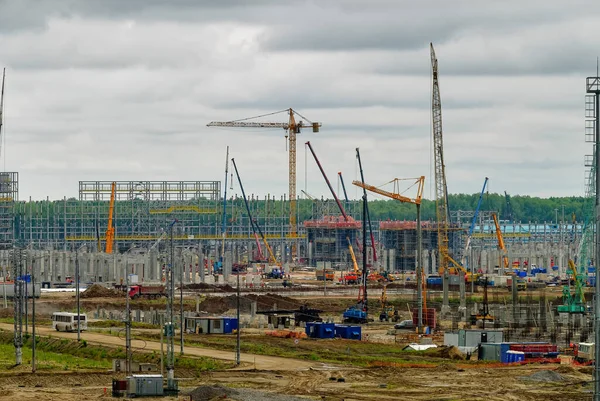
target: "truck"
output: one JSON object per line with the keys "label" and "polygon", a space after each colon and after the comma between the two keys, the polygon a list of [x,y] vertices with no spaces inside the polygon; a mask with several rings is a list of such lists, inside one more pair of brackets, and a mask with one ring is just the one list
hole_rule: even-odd
{"label": "truck", "polygon": [[284,277],[284,272],[282,269],[278,268],[273,268],[271,271],[263,274],[263,278],[270,279],[283,279]]}
{"label": "truck", "polygon": [[333,281],[334,279],[334,270],[332,269],[317,269],[319,270],[315,270],[316,275],[316,279],[319,281]]}
{"label": "truck", "polygon": [[157,299],[161,297],[166,297],[165,286],[153,286],[139,285],[130,286],[129,293],[129,297],[132,299],[136,299],[142,297],[149,299]]}

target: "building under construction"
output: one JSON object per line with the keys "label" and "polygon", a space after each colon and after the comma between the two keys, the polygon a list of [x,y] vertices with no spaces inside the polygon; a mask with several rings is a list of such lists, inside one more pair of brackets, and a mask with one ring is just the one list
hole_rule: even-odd
{"label": "building under construction", "polygon": [[[387,264],[386,269],[390,271],[416,271],[416,259],[418,246],[417,227],[416,221],[382,221],[379,224],[381,242],[387,255]],[[422,233],[422,248],[424,252],[436,252],[438,249],[438,239],[437,224],[432,222],[425,221],[421,223]],[[459,239],[463,230],[456,225],[452,225],[448,231],[450,248],[452,254],[458,247]],[[436,269],[426,267],[426,271],[435,271]],[[429,257],[428,261],[433,260]]]}

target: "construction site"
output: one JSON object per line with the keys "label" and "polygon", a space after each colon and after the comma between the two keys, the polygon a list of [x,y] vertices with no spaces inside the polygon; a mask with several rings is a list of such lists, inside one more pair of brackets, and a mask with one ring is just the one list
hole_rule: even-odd
{"label": "construction site", "polygon": [[[19,195],[19,172],[0,172],[0,266],[2,270],[0,328],[3,369],[0,375],[0,399],[81,399],[107,397],[147,397],[200,400],[374,400],[415,399],[556,400],[593,399],[596,343],[600,330],[595,326],[596,246],[597,155],[586,156],[586,215],[573,217],[541,222],[515,218],[510,212],[510,196],[505,192],[506,210],[488,210],[483,204],[488,178],[482,175],[483,186],[475,210],[454,210],[448,202],[437,57],[431,43],[431,101],[433,156],[435,219],[420,219],[425,177],[391,180],[386,187],[365,183],[360,149],[354,149],[361,175],[351,183],[361,194],[359,199],[350,199],[341,173],[337,173],[337,191],[326,158],[318,158],[319,142],[305,142],[332,196],[320,199],[296,188],[296,136],[304,130],[318,132],[328,125],[310,120],[291,108],[259,118],[206,122],[214,131],[224,128],[272,128],[286,131],[289,161],[289,192],[278,196],[248,193],[243,183],[244,165],[239,168],[227,147],[222,181],[79,181],[79,192],[59,199],[33,200]],[[600,76],[586,79],[586,139],[600,149]],[[416,209],[416,220],[371,219],[370,201],[375,196],[410,205]]]}

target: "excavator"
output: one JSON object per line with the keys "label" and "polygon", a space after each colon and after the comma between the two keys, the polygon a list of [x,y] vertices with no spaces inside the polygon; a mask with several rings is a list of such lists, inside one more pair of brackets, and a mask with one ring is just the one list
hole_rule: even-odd
{"label": "excavator", "polygon": [[577,274],[577,269],[573,260],[569,259],[568,263],[572,277],[571,281],[574,285],[575,289],[574,293],[571,293],[571,287],[567,285],[563,287],[563,305],[559,305],[557,309],[559,313],[582,314],[586,314],[586,305],[583,284],[584,279],[583,275]]}
{"label": "excavator", "polygon": [[382,290],[382,294],[380,298],[381,308],[379,318],[380,322],[386,321],[386,322],[391,320],[394,322],[399,322],[399,315],[397,310],[393,306],[388,304],[387,293],[387,286],[384,286]]}

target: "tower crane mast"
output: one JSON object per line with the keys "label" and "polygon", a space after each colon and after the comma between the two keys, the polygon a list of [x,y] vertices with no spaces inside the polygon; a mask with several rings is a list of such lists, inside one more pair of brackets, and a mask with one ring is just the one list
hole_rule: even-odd
{"label": "tower crane mast", "polygon": [[[291,108],[284,110],[259,116],[223,122],[217,121],[210,122],[207,126],[212,127],[232,127],[255,128],[279,128],[284,129],[287,133],[286,137],[289,142],[289,191],[290,213],[289,217],[290,227],[290,237],[297,238],[297,225],[296,216],[297,212],[296,195],[296,135],[301,133],[302,128],[312,127],[312,132],[318,133],[322,123],[316,122],[312,122]],[[268,122],[248,121],[250,120],[272,115],[280,113],[288,113],[288,122]],[[296,249],[295,244],[292,247],[292,257],[295,257]],[[296,116],[306,120],[306,124],[303,120],[296,121]]]}

